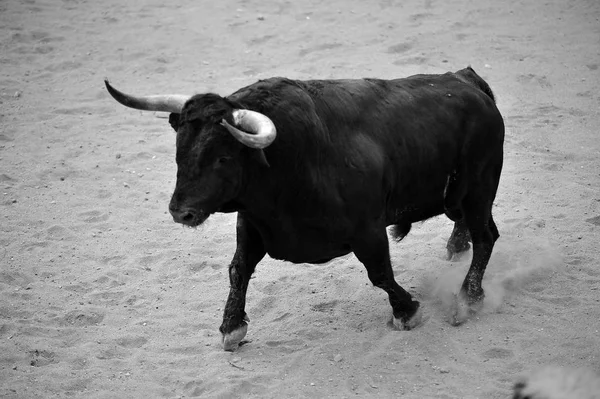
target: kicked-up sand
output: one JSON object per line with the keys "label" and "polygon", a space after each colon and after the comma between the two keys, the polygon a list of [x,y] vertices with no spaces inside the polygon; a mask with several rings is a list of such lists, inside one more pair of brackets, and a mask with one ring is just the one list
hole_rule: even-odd
{"label": "kicked-up sand", "polygon": [[[397,397],[408,398],[509,398],[519,375],[547,365],[600,371],[600,2],[593,0],[561,1],[328,1],[166,1],[0,0],[0,397],[11,398],[305,398]],[[105,77],[125,92],[138,94],[215,92],[226,95],[259,79],[280,76],[300,79],[377,77],[390,78],[458,70],[470,65],[491,85],[506,123],[505,164],[493,213],[501,234],[483,282],[487,295],[482,312],[458,328],[448,324],[450,303],[467,270],[471,252],[452,262],[446,261],[445,243],[453,226],[444,216],[416,225],[403,242],[390,245],[396,280],[420,299],[428,321],[413,331],[398,332],[388,326],[391,311],[385,292],[371,286],[363,266],[353,255],[322,265],[296,265],[266,258],[259,265],[248,290],[249,342],[234,353],[223,352],[218,331],[229,286],[227,268],[235,247],[235,215],[214,215],[201,229],[186,229],[172,222],[167,206],[175,181],[175,137],[164,114],[133,111],[114,102],[102,85]]]}

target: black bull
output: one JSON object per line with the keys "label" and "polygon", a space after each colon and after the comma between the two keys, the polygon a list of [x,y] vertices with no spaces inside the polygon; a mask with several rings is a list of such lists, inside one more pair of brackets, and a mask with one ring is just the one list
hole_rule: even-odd
{"label": "black bull", "polygon": [[[492,206],[498,187],[503,161],[504,124],[489,86],[470,68],[440,75],[417,75],[402,79],[321,80],[303,81],[275,78],[260,81],[225,97],[215,95],[133,97],[117,91],[106,82],[111,95],[124,105],[139,109],[171,111],[170,123],[177,132],[176,146],[177,182],[169,208],[176,222],[196,227],[214,212],[237,212],[237,248],[229,268],[230,289],[220,329],[226,351],[236,349],[247,332],[246,296],[249,280],[257,264],[266,255],[295,263],[321,263],[352,252],[365,265],[371,283],[387,292],[393,311],[393,325],[399,329],[411,329],[421,322],[419,303],[395,281],[390,259],[386,227],[393,225],[392,234],[399,240],[409,232],[411,224],[444,213],[456,223],[446,246],[449,256],[465,251],[473,243],[472,263],[456,298],[454,323],[463,322],[483,301],[482,278],[499,233],[492,217]],[[237,136],[261,135],[254,128],[262,123],[272,127],[271,139],[256,145]],[[264,119],[246,123],[239,118],[239,110],[250,110]]]}

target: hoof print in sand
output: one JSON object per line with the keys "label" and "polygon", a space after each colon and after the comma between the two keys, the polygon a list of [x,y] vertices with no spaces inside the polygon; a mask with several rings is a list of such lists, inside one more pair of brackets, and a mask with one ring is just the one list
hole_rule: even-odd
{"label": "hoof print in sand", "polygon": [[96,210],[93,210],[84,212],[78,214],[79,217],[83,222],[88,223],[96,223],[103,222],[107,221],[110,217],[110,215],[101,212]]}
{"label": "hoof print in sand", "polygon": [[84,310],[80,310],[76,311],[72,311],[68,313],[61,320],[63,325],[76,326],[82,326],[95,325],[101,322],[104,318],[104,314],[100,312],[96,311]]}
{"label": "hoof print in sand", "polygon": [[30,365],[34,367],[43,367],[56,362],[55,357],[55,353],[50,351],[42,350],[36,350],[29,351],[30,361]]}
{"label": "hoof print in sand", "polygon": [[596,217],[586,219],[586,222],[590,223],[596,226],[600,226],[600,216],[596,216]]}

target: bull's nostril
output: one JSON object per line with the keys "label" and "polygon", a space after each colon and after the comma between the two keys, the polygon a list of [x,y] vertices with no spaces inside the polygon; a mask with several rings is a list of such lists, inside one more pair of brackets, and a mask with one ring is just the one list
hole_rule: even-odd
{"label": "bull's nostril", "polygon": [[193,214],[189,212],[185,212],[181,217],[182,220],[186,222],[190,222],[194,219],[194,215]]}

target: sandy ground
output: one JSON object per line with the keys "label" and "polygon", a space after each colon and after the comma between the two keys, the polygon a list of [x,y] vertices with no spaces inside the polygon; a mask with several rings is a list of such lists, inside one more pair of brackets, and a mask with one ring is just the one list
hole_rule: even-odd
{"label": "sandy ground", "polygon": [[[164,1],[0,0],[0,396],[8,398],[357,397],[449,398],[509,398],[514,379],[526,370],[549,364],[600,370],[600,7],[598,0],[410,1],[179,1],[175,7]],[[185,229],[173,223],[166,209],[175,180],[174,135],[163,115],[125,109],[106,94],[102,79],[108,76],[117,87],[137,94],[215,92],[225,95],[262,77],[281,76],[300,78],[402,77],[416,73],[437,73],[460,69],[470,64],[492,85],[507,126],[506,161],[494,212],[501,234],[484,281],[487,297],[482,314],[458,328],[448,325],[448,299],[458,288],[471,256],[450,263],[443,258],[451,225],[443,216],[416,226],[404,241],[391,247],[396,279],[420,299],[430,320],[412,332],[396,332],[387,325],[391,312],[384,292],[371,286],[362,265],[352,255],[324,265],[297,265],[266,259],[259,266],[248,291],[249,343],[234,353],[222,352],[218,330],[228,289],[227,267],[235,248],[235,215],[214,215],[201,230]]]}

